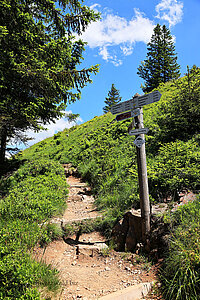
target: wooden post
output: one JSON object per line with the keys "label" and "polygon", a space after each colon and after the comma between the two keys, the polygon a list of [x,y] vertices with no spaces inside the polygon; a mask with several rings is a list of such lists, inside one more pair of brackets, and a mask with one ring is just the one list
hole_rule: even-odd
{"label": "wooden post", "polygon": [[[140,107],[159,101],[161,97],[160,91],[154,91],[150,93],[142,96],[137,94],[131,99],[121,103],[112,106],[111,113],[113,114],[124,113],[116,116],[116,120],[118,121],[130,118],[135,115],[136,130],[132,130],[133,122],[129,127],[128,131],[130,135],[137,135],[137,141],[133,142],[136,144],[137,154],[138,175],[139,185],[140,201],[142,224],[142,239],[146,247],[146,250],[150,250],[150,243],[148,238],[150,233],[150,208],[149,197],[148,184],[147,173],[146,158],[144,138],[144,134],[137,134],[140,132],[146,133],[149,129],[144,129],[143,122],[143,111]],[[136,115],[141,112],[139,116]],[[139,99],[133,99],[137,97]]]}
{"label": "wooden post", "polygon": [[[141,210],[142,226],[142,239],[145,244],[146,244],[147,248],[148,251],[149,247],[149,244],[148,235],[150,231],[150,211],[149,194],[148,185],[147,170],[146,161],[145,142],[140,148],[136,146],[137,155],[138,177],[139,183],[140,205]],[[143,110],[144,109],[140,108],[140,112],[141,112],[139,116],[135,117],[136,128],[139,129],[144,128],[143,123]],[[145,139],[144,134],[140,134],[140,138]]]}

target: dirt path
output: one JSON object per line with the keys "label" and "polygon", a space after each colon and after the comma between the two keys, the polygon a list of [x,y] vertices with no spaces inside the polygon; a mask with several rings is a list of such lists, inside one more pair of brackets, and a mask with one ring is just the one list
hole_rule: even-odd
{"label": "dirt path", "polygon": [[[44,249],[38,247],[35,251],[35,255],[37,259],[42,260],[59,270],[61,282],[61,292],[56,296],[50,296],[50,299],[83,299],[87,300],[92,299],[99,299],[100,297],[121,289],[143,282],[151,282],[156,279],[156,272],[157,266],[153,266],[144,259],[135,254],[125,253],[121,253],[109,250],[105,242],[105,238],[98,232],[93,232],[88,234],[82,234],[78,239],[76,235],[66,237],[62,240],[52,242],[47,247],[44,254]],[[69,186],[69,196],[67,200],[68,207],[62,218],[55,218],[53,222],[65,224],[75,221],[95,218],[100,216],[94,205],[94,198],[91,193],[91,189],[79,178],[70,175],[67,179]]]}
{"label": "dirt path", "polygon": [[68,207],[63,216],[63,219],[65,222],[70,221],[70,222],[89,218],[95,218],[99,216],[99,214],[94,206],[94,198],[91,194],[91,191],[90,187],[88,187],[86,183],[82,182],[80,178],[77,178],[73,176],[69,176],[68,178],[67,176],[67,182],[69,185],[69,196],[67,202],[67,207]]}

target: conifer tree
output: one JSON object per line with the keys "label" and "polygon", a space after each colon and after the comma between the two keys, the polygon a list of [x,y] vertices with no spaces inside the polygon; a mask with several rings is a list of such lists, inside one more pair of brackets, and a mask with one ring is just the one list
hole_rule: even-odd
{"label": "conifer tree", "polygon": [[83,58],[84,42],[72,36],[81,34],[91,22],[98,19],[100,16],[88,7],[82,4],[83,0],[61,0],[57,2],[53,0],[2,0],[0,3],[0,54],[1,58],[0,69],[0,164],[4,162],[5,157],[6,145],[12,139],[17,137],[21,140],[22,135],[19,133],[28,129],[39,130],[42,124],[45,124],[55,120],[63,115],[62,113],[68,103],[73,102],[80,98],[81,89],[91,81],[90,75],[98,71],[98,66],[92,66],[82,69],[78,68]]}
{"label": "conifer tree", "polygon": [[165,25],[161,26],[158,23],[154,30],[154,32],[148,45],[147,49],[148,51],[146,60],[144,60],[138,68],[137,74],[146,82],[142,88],[144,92],[149,92],[158,87],[159,84],[163,82],[164,83],[168,81],[173,79],[177,79],[180,75],[180,66],[177,62],[177,57],[175,52],[175,48],[172,36],[169,29]]}
{"label": "conifer tree", "polygon": [[111,89],[108,93],[108,97],[104,98],[107,100],[104,101],[106,105],[103,108],[104,113],[106,113],[110,111],[112,106],[115,104],[119,103],[121,100],[121,99],[120,95],[119,90],[116,89],[114,84],[112,84]]}

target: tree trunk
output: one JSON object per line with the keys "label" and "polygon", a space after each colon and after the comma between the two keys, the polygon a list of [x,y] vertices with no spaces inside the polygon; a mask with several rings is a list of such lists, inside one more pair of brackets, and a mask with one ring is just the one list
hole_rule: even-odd
{"label": "tree trunk", "polygon": [[6,126],[2,126],[1,131],[0,144],[1,142],[0,146],[1,144],[0,153],[0,165],[2,165],[3,164],[5,160],[6,146],[7,134],[7,130]]}

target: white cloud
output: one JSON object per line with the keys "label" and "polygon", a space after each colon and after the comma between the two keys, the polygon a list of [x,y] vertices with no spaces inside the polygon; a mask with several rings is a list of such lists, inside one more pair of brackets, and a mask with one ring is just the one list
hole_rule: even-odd
{"label": "white cloud", "polygon": [[[108,11],[103,15],[102,19],[97,22],[94,22],[89,25],[86,31],[82,34],[81,38],[88,43],[89,48],[99,48],[99,55],[101,55],[104,60],[112,62],[114,65],[118,66],[122,64],[122,60],[118,58],[122,55],[126,56],[133,54],[133,48],[136,42],[142,42],[146,43],[150,40],[155,24],[137,9],[134,9],[134,14],[133,18],[129,21],[117,15],[115,15]],[[97,7],[96,3],[92,8]],[[113,52],[113,46],[115,46],[115,50]]]}
{"label": "white cloud", "polygon": [[121,46],[120,47],[120,48],[125,56],[131,55],[133,51],[133,47],[132,44],[127,45],[129,44],[125,44]]}
{"label": "white cloud", "polygon": [[104,47],[100,48],[99,54],[101,55],[104,60],[108,61],[109,57],[110,57],[108,52],[107,47],[103,46]]}
{"label": "white cloud", "polygon": [[[30,146],[36,143],[54,135],[55,134],[60,131],[62,131],[66,128],[69,128],[75,125],[75,122],[69,122],[66,117],[64,117],[54,122],[56,123],[51,122],[50,124],[43,126],[48,129],[46,130],[41,130],[40,132],[36,133],[34,131],[30,130],[29,129],[26,133],[28,137],[31,137],[35,139],[29,141],[28,144],[28,146]],[[80,118],[81,117],[77,118],[77,123],[81,123],[84,121]],[[66,114],[68,114],[72,113],[71,111],[67,111]]]}
{"label": "white cloud", "polygon": [[99,11],[96,9],[101,7],[101,5],[97,3],[96,3],[91,6],[90,7],[92,10],[97,11]]}
{"label": "white cloud", "polygon": [[99,54],[101,55],[104,60],[112,62],[115,66],[118,66],[122,64],[122,60],[117,57],[117,55],[111,55],[108,50],[108,47],[104,46],[101,49],[100,47]]}
{"label": "white cloud", "polygon": [[[113,14],[111,10],[107,8],[104,8],[102,14],[102,19],[96,22],[91,23],[81,37],[85,41],[87,42],[89,47],[93,49],[98,48],[98,53],[105,61],[110,62],[117,66],[122,64],[123,57],[133,54],[134,45],[138,42],[148,43],[152,35],[155,24],[155,16],[152,20],[145,16],[139,9],[135,8],[133,16],[131,20],[127,20],[126,18]],[[155,8],[157,14],[156,18],[169,22],[169,26],[173,26],[182,20],[183,12],[183,2],[180,0],[160,0],[159,4]],[[96,11],[100,10],[101,4],[96,3],[90,7]]]}
{"label": "white cloud", "polygon": [[156,7],[157,16],[156,17],[162,20],[164,20],[168,22],[170,27],[175,25],[180,22],[181,22],[183,15],[183,2],[175,0],[162,0]]}

